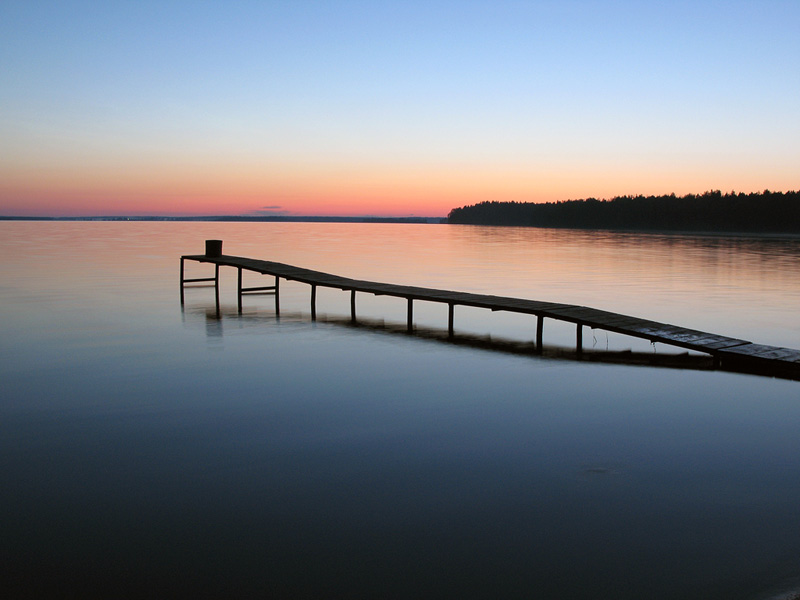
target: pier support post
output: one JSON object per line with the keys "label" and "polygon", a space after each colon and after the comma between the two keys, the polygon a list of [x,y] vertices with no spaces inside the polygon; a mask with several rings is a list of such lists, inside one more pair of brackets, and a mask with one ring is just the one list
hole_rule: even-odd
{"label": "pier support post", "polygon": [[576,343],[576,351],[579,356],[582,354],[583,346],[583,325],[580,323],[577,324]]}
{"label": "pier support post", "polygon": [[311,316],[312,320],[316,320],[316,284],[311,283]]}
{"label": "pier support post", "polygon": [[275,310],[276,316],[279,316],[280,314],[279,285],[279,278],[276,274],[275,279],[275,291],[274,289],[275,297]]}
{"label": "pier support post", "polygon": [[242,268],[238,266],[238,278],[237,276],[238,284],[237,288],[238,302],[238,311],[240,315],[242,312]]}
{"label": "pier support post", "polygon": [[185,301],[184,294],[184,262],[185,258],[181,257],[180,262],[180,297],[181,305],[183,306]]}
{"label": "pier support post", "polygon": [[448,336],[453,338],[454,334],[454,303],[450,302],[452,303],[448,303]]}
{"label": "pier support post", "polygon": [[353,288],[351,291],[350,305],[351,311],[351,322],[356,323],[356,292]]}
{"label": "pier support post", "polygon": [[220,269],[219,264],[215,264],[215,275],[214,279],[215,283],[215,294],[217,311],[217,315],[219,316],[220,310],[219,287],[219,273]]}
{"label": "pier support post", "polygon": [[541,354],[543,350],[543,329],[544,317],[541,315],[537,315],[537,320],[536,343],[536,353]]}
{"label": "pier support post", "polygon": [[412,298],[408,298],[407,313],[407,331],[410,332],[413,330],[413,302]]}

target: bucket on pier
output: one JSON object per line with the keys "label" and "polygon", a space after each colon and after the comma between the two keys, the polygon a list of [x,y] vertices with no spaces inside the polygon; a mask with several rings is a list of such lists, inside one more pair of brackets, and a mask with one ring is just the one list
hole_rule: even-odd
{"label": "bucket on pier", "polygon": [[205,240],[205,255],[208,257],[220,257],[222,254],[222,240]]}

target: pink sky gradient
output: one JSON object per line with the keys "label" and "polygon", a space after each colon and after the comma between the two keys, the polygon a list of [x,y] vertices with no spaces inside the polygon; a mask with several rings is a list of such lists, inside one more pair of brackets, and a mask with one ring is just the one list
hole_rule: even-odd
{"label": "pink sky gradient", "polygon": [[800,87],[795,58],[800,55],[800,4],[780,2],[738,3],[721,12],[713,2],[638,3],[458,3],[458,10],[446,2],[367,3],[357,10],[352,4],[257,3],[226,7],[177,1],[154,11],[151,3],[109,3],[100,7],[67,0],[38,10],[37,4],[11,0],[0,5],[0,49],[6,66],[0,85],[0,216],[179,215],[240,215],[445,216],[452,208],[484,201],[551,201],[624,195],[800,189]]}

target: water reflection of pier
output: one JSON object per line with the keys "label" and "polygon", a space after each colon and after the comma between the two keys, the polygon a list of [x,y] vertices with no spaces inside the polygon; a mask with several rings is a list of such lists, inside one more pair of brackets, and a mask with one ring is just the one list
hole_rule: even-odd
{"label": "water reflection of pier", "polygon": [[[280,279],[308,284],[311,288],[310,305],[312,321],[316,319],[317,286],[350,291],[350,322],[357,323],[356,296],[358,292],[382,296],[393,296],[407,300],[406,332],[414,332],[413,307],[414,300],[448,304],[448,338],[455,338],[454,316],[455,306],[466,306],[533,315],[537,317],[536,340],[531,351],[544,354],[543,334],[545,318],[576,324],[576,342],[574,355],[578,358],[588,358],[583,342],[583,328],[588,327],[626,335],[706,354],[712,358],[714,367],[740,371],[754,372],[796,379],[800,377],[800,351],[752,343],[748,341],[582,306],[506,297],[357,280],[276,262],[224,255],[207,255],[183,255],[180,260],[180,280],[181,300],[183,304],[185,283],[202,282],[213,282],[219,307],[219,271],[222,266],[237,268],[238,274],[238,313],[242,312],[243,295],[271,293],[275,298],[275,313],[280,314]],[[187,279],[185,275],[185,260],[214,264],[215,270],[214,277]],[[274,285],[244,288],[242,276],[244,270],[274,277]]]}
{"label": "water reflection of pier", "polygon": [[[645,366],[687,370],[714,370],[713,359],[709,356],[681,352],[672,354],[626,350],[606,350],[585,348],[579,354],[575,349],[546,345],[538,348],[535,343],[489,335],[458,333],[450,336],[445,329],[415,326],[412,331],[408,331],[404,324],[371,318],[360,318],[355,322],[348,318],[329,315],[318,316],[315,322],[337,327],[365,331],[379,335],[413,337],[424,341],[520,356],[529,356],[538,360],[591,362],[632,366]],[[295,323],[307,322],[307,313],[284,311],[278,315],[271,311],[248,311],[240,313],[235,307],[217,304],[216,308],[203,304],[183,305],[184,324],[189,327],[199,328],[204,326],[206,338],[215,345],[220,344],[230,328],[237,331],[243,328],[263,328],[267,332],[271,325],[290,322]]]}

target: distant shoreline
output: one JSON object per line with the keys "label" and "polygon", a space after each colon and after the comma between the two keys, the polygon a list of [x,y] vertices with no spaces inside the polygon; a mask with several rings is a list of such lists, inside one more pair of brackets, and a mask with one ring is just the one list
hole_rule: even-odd
{"label": "distant shoreline", "polygon": [[341,216],[201,216],[195,217],[183,216],[93,216],[57,217],[18,216],[0,216],[0,221],[164,221],[187,222],[307,222],[322,223],[326,222],[335,223],[402,223],[425,224],[438,224],[447,222],[446,217],[377,217],[365,216],[359,217]]}
{"label": "distant shoreline", "polygon": [[800,234],[800,192],[786,192],[734,193],[722,194],[718,189],[698,195],[690,194],[679,198],[673,194],[661,196],[623,196],[607,200],[589,199],[542,203],[510,202],[486,202],[454,209],[448,215],[448,223],[493,226],[516,226],[592,230],[705,233]]}
{"label": "distant shoreline", "polygon": [[572,226],[503,224],[491,223],[466,223],[450,222],[444,217],[428,218],[352,217],[178,217],[149,216],[145,217],[103,216],[79,217],[0,216],[0,222],[210,222],[289,222],[312,223],[374,223],[417,224],[445,224],[484,227],[503,227],[512,228],[516,227],[550,229],[570,229],[582,231],[606,231],[610,232],[659,235],[722,236],[734,237],[738,236],[767,238],[772,237],[800,237],[800,232],[784,231],[725,230],[671,229]]}

